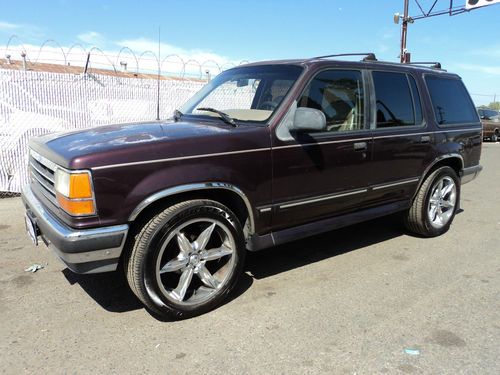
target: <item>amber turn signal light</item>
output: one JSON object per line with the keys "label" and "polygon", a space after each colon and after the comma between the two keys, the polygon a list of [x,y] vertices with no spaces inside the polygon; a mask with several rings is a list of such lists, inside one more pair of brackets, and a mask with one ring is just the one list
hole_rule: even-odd
{"label": "amber turn signal light", "polygon": [[73,216],[81,216],[92,215],[96,213],[96,209],[94,201],[94,195],[91,180],[91,175],[89,171],[70,171],[62,169],[57,169],[55,175],[55,185],[57,200],[61,208],[69,214]]}
{"label": "amber turn signal light", "polygon": [[81,173],[77,174],[70,174],[69,193],[69,198],[92,198],[92,190],[90,180],[90,175],[87,173]]}
{"label": "amber turn signal light", "polygon": [[95,214],[95,210],[94,203],[92,199],[78,200],[72,200],[65,197],[58,193],[57,198],[59,204],[61,208],[69,214],[73,216],[80,216],[91,215]]}

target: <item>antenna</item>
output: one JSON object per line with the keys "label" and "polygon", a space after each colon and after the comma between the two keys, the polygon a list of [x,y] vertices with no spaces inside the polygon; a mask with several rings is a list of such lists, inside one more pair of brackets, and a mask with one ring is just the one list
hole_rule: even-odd
{"label": "antenna", "polygon": [[161,58],[160,60],[161,46],[161,30],[159,25],[158,28],[158,59],[157,61],[158,65],[157,86],[157,113],[156,120],[159,121],[160,119],[160,68],[161,70],[160,64]]}

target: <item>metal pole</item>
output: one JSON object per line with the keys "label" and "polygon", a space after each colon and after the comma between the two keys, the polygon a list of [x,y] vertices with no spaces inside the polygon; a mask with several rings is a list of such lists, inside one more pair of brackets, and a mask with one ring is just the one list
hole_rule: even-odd
{"label": "metal pole", "polygon": [[404,0],[404,14],[402,22],[401,39],[400,60],[401,64],[402,63],[410,62],[407,59],[406,53],[407,35],[408,22],[409,16],[408,17],[409,9],[409,0]]}
{"label": "metal pole", "polygon": [[160,80],[161,68],[160,64],[161,58],[160,56],[161,52],[161,30],[159,25],[158,28],[158,66],[157,87],[157,107],[156,120],[159,121],[160,119]]}
{"label": "metal pole", "polygon": [[90,56],[90,52],[88,52],[86,62],[84,69],[84,70],[83,74],[86,75],[87,73],[88,68],[89,64]]}

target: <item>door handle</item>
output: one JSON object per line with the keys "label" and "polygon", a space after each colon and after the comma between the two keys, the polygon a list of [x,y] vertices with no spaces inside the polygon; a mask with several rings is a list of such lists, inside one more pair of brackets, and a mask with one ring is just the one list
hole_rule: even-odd
{"label": "door handle", "polygon": [[357,151],[366,151],[367,149],[367,142],[357,142],[355,143],[354,144],[354,150]]}
{"label": "door handle", "polygon": [[421,139],[421,143],[429,143],[431,141],[431,137],[429,136],[422,136]]}

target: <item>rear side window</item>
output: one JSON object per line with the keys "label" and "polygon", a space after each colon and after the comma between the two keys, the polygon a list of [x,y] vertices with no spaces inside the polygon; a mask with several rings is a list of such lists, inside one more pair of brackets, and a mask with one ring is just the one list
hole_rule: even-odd
{"label": "rear side window", "polygon": [[464,123],[478,122],[478,115],[470,97],[466,90],[462,81],[458,79],[443,78],[429,75],[425,78],[429,91],[436,120],[438,124],[443,125],[459,124]]}
{"label": "rear side window", "polygon": [[422,114],[419,94],[414,79],[406,74],[389,72],[372,72],[375,89],[376,101],[376,124],[377,128],[413,125],[417,125],[422,123]]}

